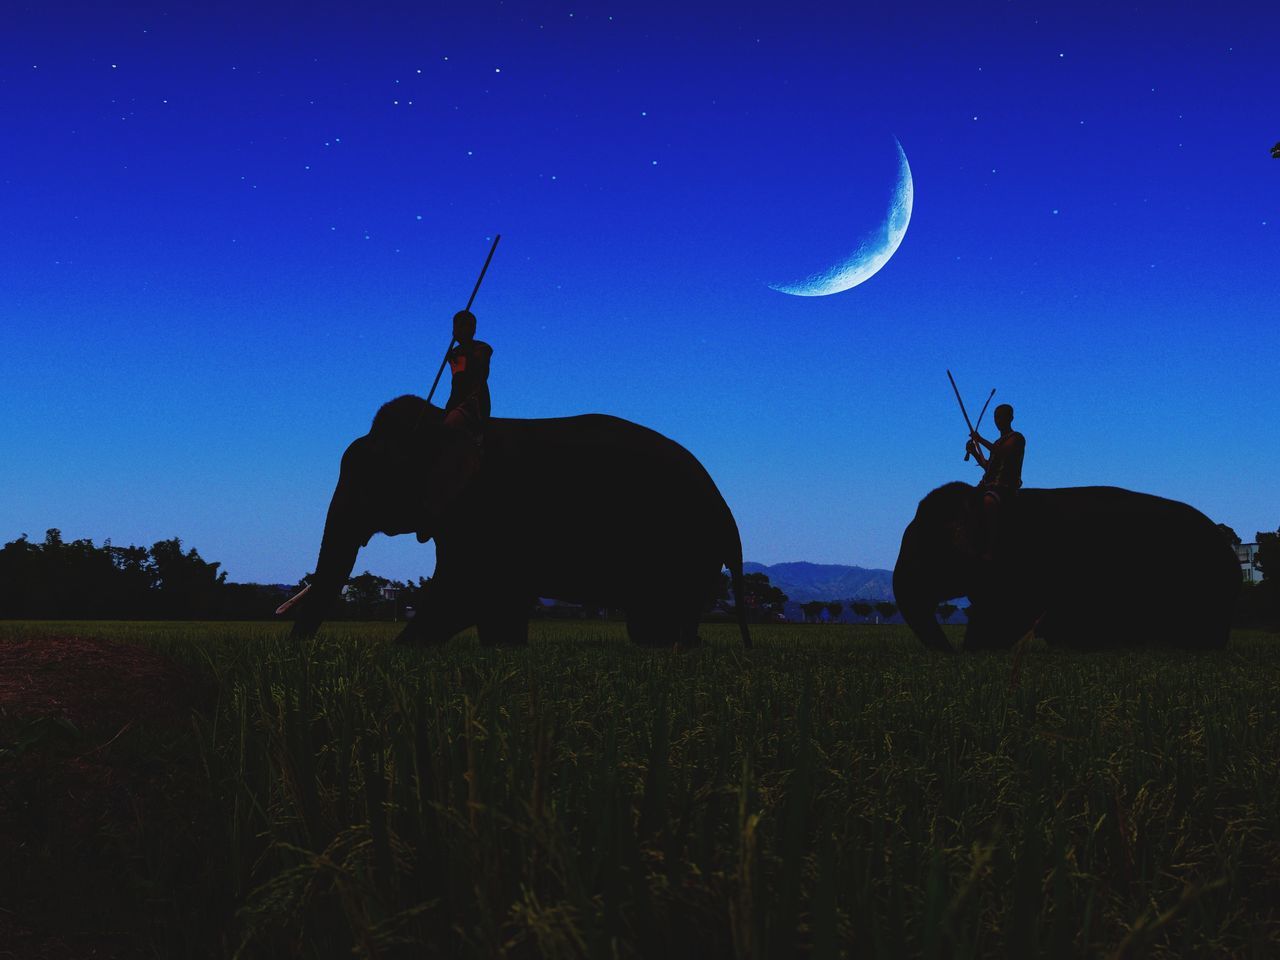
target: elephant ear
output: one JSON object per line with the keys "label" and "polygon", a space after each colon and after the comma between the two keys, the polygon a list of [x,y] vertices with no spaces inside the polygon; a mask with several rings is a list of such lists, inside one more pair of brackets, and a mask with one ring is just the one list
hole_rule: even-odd
{"label": "elephant ear", "polygon": [[440,426],[443,421],[444,411],[421,398],[411,395],[404,395],[384,404],[376,414],[370,429],[370,434],[377,437],[398,440],[412,436],[422,429]]}
{"label": "elephant ear", "polygon": [[422,474],[430,463],[439,455],[445,431],[443,427],[443,411],[419,397],[406,395],[388,402],[378,410],[366,438],[387,471]]}
{"label": "elephant ear", "polygon": [[423,475],[421,503],[421,521],[417,527],[417,537],[420,542],[426,542],[457,519],[459,503],[476,481],[482,465],[481,451],[471,436],[462,431],[445,430],[437,453],[426,466]]}
{"label": "elephant ear", "polygon": [[957,508],[953,517],[943,524],[947,540],[952,547],[966,556],[975,557],[979,555],[981,512],[981,495],[975,491],[965,493],[957,502]]}
{"label": "elephant ear", "polygon": [[[372,448],[376,449],[384,472],[390,477],[416,477],[415,487],[420,489],[422,480],[445,451],[453,432],[443,426],[443,411],[418,397],[407,395],[384,404],[375,417],[367,437]],[[397,501],[402,494],[396,493]]]}
{"label": "elephant ear", "polygon": [[966,523],[963,519],[957,519],[944,524],[944,538],[948,546],[962,553],[969,554],[974,554],[974,538]]}

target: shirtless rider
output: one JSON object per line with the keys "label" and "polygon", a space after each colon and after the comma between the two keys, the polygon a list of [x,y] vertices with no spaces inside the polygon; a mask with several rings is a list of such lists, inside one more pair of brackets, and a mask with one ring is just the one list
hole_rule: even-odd
{"label": "shirtless rider", "polygon": [[451,391],[445,407],[443,443],[428,476],[426,513],[419,527],[418,538],[423,543],[434,535],[450,505],[480,469],[484,431],[490,416],[490,397],[488,379],[492,349],[488,343],[475,339],[476,316],[468,310],[462,310],[453,317],[453,336],[457,344],[448,352],[447,361],[451,370]]}
{"label": "shirtless rider", "polygon": [[[999,404],[992,415],[1001,435],[993,442],[987,440],[974,431],[965,447],[985,473],[978,487],[983,492],[983,513],[985,533],[980,556],[989,562],[998,537],[1000,514],[1022,485],[1021,475],[1025,449],[1025,437],[1019,432],[1012,429],[1013,407],[1008,404]],[[983,447],[990,453],[984,456]]]}

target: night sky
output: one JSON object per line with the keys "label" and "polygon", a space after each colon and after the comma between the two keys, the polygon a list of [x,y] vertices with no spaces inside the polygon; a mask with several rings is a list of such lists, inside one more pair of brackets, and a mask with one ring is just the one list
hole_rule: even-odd
{"label": "night sky", "polygon": [[[180,6],[54,4],[6,4],[0,39],[0,542],[60,526],[65,537],[145,544],[176,535],[239,581],[293,582],[312,568],[342,451],[388,398],[427,390],[495,232],[503,237],[476,304],[480,337],[493,346],[493,414],[526,418],[606,411],[648,425],[683,443],[707,466],[739,520],[747,559],[891,566],[918,499],[941,482],[980,477],[962,458],[965,430],[944,372],[950,367],[975,411],[993,386],[1027,438],[1027,485],[1113,484],[1186,501],[1245,536],[1279,526],[1280,164],[1268,151],[1280,137],[1279,10],[1258,3],[757,5],[484,3],[356,6],[223,4],[195,14]],[[898,253],[868,282],[829,297],[791,297],[768,286],[831,267],[886,217],[898,172],[897,138],[914,174],[914,213]],[[431,574],[432,547],[378,535],[356,565],[400,580]]]}

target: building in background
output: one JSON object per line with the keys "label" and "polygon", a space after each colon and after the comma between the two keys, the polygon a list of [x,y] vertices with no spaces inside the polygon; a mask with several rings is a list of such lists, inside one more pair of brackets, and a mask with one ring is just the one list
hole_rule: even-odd
{"label": "building in background", "polygon": [[1256,565],[1258,543],[1243,543],[1235,545],[1236,556],[1241,566],[1243,582],[1251,584],[1259,582],[1262,578],[1260,569]]}

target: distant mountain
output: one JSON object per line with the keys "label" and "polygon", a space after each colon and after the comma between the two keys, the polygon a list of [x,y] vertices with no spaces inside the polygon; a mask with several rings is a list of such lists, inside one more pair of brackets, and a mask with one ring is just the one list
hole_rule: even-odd
{"label": "distant mountain", "polygon": [[851,599],[882,600],[893,600],[892,571],[834,564],[820,564],[801,561],[768,565],[752,562],[744,562],[743,567],[745,573],[762,572],[769,576],[770,583],[782,589],[790,601],[800,603],[816,600],[831,601],[846,601]]}

